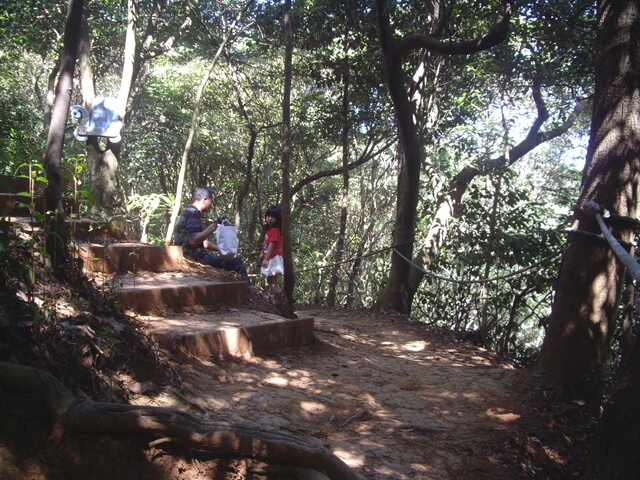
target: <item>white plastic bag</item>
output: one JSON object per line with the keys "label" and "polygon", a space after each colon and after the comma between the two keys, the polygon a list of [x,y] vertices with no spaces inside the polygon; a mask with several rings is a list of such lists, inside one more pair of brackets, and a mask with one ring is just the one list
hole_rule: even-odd
{"label": "white plastic bag", "polygon": [[234,257],[238,249],[238,242],[236,228],[234,225],[221,225],[216,228],[216,242],[219,252],[222,256],[230,258]]}

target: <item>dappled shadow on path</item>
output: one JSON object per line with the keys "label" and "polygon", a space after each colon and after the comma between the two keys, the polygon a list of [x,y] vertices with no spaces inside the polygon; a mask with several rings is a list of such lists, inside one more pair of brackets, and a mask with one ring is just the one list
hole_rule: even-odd
{"label": "dappled shadow on path", "polygon": [[171,389],[154,398],[154,404],[177,407],[208,420],[225,421],[284,433],[326,446],[367,479],[468,479],[561,478],[580,468],[575,444],[571,446],[573,425],[564,417],[575,412],[582,419],[581,406],[563,403],[558,392],[540,377],[516,368],[487,351],[457,339],[454,335],[435,332],[402,316],[380,311],[309,308],[300,313],[315,318],[318,344],[245,361],[210,361],[183,356],[176,365],[185,387],[179,395]]}

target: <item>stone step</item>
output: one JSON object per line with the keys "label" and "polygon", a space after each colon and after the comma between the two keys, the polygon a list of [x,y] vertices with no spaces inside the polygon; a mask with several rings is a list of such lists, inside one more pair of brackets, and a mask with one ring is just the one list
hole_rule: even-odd
{"label": "stone step", "polygon": [[[194,275],[183,255],[181,247],[150,245],[124,241],[124,225],[113,222],[106,223],[89,219],[68,219],[70,236],[78,242],[76,253],[83,261],[86,270],[93,273],[104,288],[112,288],[120,305],[126,309],[133,310],[151,335],[172,347],[179,343],[191,354],[203,358],[245,358],[287,348],[294,348],[315,343],[314,318],[286,319],[277,315],[246,309],[248,290],[248,284],[231,273]],[[41,214],[44,210],[44,201],[37,193],[32,206],[30,197],[18,194],[29,191],[29,180],[0,175],[0,214],[26,231],[38,231],[42,226],[33,218],[31,208]],[[101,243],[90,243],[97,240]]]}
{"label": "stone step", "polygon": [[239,278],[235,281],[218,281],[213,278],[180,272],[168,272],[164,273],[146,272],[147,273],[119,275],[110,280],[116,293],[119,304],[126,309],[132,310],[139,314],[159,314],[206,311],[215,309],[234,308],[239,308],[247,303],[247,283]]}
{"label": "stone step", "polygon": [[15,177],[8,175],[0,175],[0,192],[14,193],[23,192],[28,192],[31,190],[32,184],[31,180],[29,178],[21,177]]}
{"label": "stone step", "polygon": [[[31,215],[31,198],[28,196],[12,193],[0,193],[0,215],[7,216],[14,216],[23,217]],[[44,213],[45,209],[44,204],[44,199],[40,196],[33,197],[33,211],[40,213]]]}
{"label": "stone step", "polygon": [[221,359],[230,357],[243,358],[260,355],[287,348],[294,348],[315,343],[314,328],[314,319],[310,317],[293,319],[287,319],[271,314],[242,309],[232,309],[230,310],[197,314],[189,314],[165,316],[145,316],[139,317],[148,332],[160,343],[175,347],[176,343],[180,344],[192,355],[202,358],[214,357]]}
{"label": "stone step", "polygon": [[[89,242],[90,240],[113,241],[122,241],[125,237],[124,224],[117,222],[104,222],[97,220],[86,218],[82,218],[74,219],[66,218],[67,230],[71,238],[78,242]],[[36,232],[42,230],[42,223],[31,216],[11,216],[4,219],[16,225],[26,232]]]}
{"label": "stone step", "polygon": [[120,274],[128,272],[163,272],[179,270],[185,267],[186,263],[181,246],[160,246],[129,242],[121,243],[108,243],[104,245],[92,243],[80,244],[77,250],[77,256],[83,260],[85,269],[94,272]]}

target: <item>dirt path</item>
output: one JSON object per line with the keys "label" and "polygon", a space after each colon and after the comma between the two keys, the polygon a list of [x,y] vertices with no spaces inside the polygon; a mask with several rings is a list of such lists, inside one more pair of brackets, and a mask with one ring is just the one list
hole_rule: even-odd
{"label": "dirt path", "polygon": [[[186,388],[183,406],[197,415],[286,433],[299,438],[322,443],[368,480],[551,478],[570,473],[572,460],[567,453],[570,439],[561,415],[581,407],[562,404],[554,391],[544,384],[543,379],[499,360],[491,353],[455,338],[428,332],[425,327],[388,312],[309,308],[299,313],[315,317],[318,345],[243,362],[194,362],[179,369]],[[175,396],[168,394],[158,399],[158,404],[175,406]]]}

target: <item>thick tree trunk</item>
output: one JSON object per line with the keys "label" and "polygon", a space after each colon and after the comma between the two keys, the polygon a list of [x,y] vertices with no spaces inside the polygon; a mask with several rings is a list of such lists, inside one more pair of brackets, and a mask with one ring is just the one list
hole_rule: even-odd
{"label": "thick tree trunk", "polygon": [[634,346],[620,376],[617,381],[617,387],[610,402],[606,407],[594,443],[595,447],[584,480],[619,479],[630,479],[637,478],[640,471],[640,381],[640,342],[636,341]]}
{"label": "thick tree trunk", "polygon": [[416,127],[413,117],[413,111],[406,92],[402,67],[402,58],[393,46],[393,37],[389,19],[388,2],[384,0],[376,0],[376,9],[380,42],[385,62],[387,82],[398,124],[398,135],[399,141],[396,148],[396,158],[398,169],[397,202],[393,236],[393,244],[402,257],[396,253],[392,253],[389,277],[385,288],[376,302],[378,307],[391,309],[403,313],[410,313],[411,301],[408,289],[408,281],[412,265],[405,260],[412,258],[420,177],[421,150],[416,138]]}
{"label": "thick tree trunk", "polygon": [[396,153],[399,172],[398,179],[397,205],[393,239],[394,250],[391,255],[389,276],[387,282],[376,303],[377,308],[388,308],[397,312],[409,314],[411,309],[412,297],[409,287],[409,283],[412,267],[410,261],[412,257],[415,232],[415,225],[420,177],[419,173],[420,156],[419,147],[412,142],[408,145],[410,151],[406,152],[403,147],[407,144],[401,140],[398,145]]}
{"label": "thick tree trunk", "polygon": [[[597,63],[595,100],[590,140],[578,207],[589,201],[595,202],[602,208],[614,214],[608,221],[609,229],[614,236],[629,246],[635,235],[634,223],[628,220],[637,218],[640,192],[640,77],[638,71],[640,53],[639,0],[604,0],[600,4],[599,58]],[[559,274],[556,296],[541,352],[537,365],[540,370],[557,380],[568,393],[592,402],[597,401],[602,368],[606,361],[618,312],[625,273],[624,269],[606,243],[592,237],[601,233],[595,218],[577,209],[573,226],[574,234],[570,236]]]}

